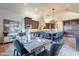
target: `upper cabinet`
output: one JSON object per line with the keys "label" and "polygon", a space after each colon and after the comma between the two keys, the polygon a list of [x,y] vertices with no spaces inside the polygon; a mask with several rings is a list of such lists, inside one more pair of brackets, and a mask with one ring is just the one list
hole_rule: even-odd
{"label": "upper cabinet", "polygon": [[79,19],[75,19],[71,20],[68,20],[63,22],[64,28],[65,33],[66,32],[70,32],[75,34],[79,34]]}
{"label": "upper cabinet", "polygon": [[31,25],[32,27],[32,29],[38,29],[39,23],[38,21],[32,20],[33,19],[29,17],[25,17],[24,19],[25,25],[25,29],[27,25]]}
{"label": "upper cabinet", "polygon": [[49,23],[44,23],[46,24],[44,28],[45,29],[54,29],[55,28],[55,24]]}

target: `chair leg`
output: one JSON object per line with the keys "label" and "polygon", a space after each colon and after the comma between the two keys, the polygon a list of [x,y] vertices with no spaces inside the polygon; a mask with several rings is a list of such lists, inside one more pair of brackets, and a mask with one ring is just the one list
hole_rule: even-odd
{"label": "chair leg", "polygon": [[18,56],[18,54],[17,49],[14,49],[14,56]]}
{"label": "chair leg", "polygon": [[17,49],[14,49],[14,56],[21,56],[23,55],[19,53]]}

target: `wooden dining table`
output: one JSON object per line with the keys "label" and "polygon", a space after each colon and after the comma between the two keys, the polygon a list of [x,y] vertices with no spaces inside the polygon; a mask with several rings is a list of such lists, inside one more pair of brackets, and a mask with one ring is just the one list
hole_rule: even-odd
{"label": "wooden dining table", "polygon": [[28,51],[30,52],[28,53],[33,53],[34,51],[34,55],[36,55],[41,52],[41,49],[44,48],[45,50],[45,46],[48,44],[50,44],[51,40],[46,39],[37,37],[33,40],[32,41],[32,42],[25,44],[24,45],[25,49]]}

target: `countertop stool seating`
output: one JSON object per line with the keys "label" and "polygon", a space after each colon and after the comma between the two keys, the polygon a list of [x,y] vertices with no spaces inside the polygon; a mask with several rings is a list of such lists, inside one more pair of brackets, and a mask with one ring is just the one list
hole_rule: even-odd
{"label": "countertop stool seating", "polygon": [[22,43],[21,44],[19,40],[15,40],[14,43],[15,48],[14,51],[14,56],[27,56],[31,55],[24,47]]}
{"label": "countertop stool seating", "polygon": [[54,33],[53,36],[53,41],[58,42],[56,41],[60,41],[62,39],[63,33],[62,32],[56,32],[58,33]]}

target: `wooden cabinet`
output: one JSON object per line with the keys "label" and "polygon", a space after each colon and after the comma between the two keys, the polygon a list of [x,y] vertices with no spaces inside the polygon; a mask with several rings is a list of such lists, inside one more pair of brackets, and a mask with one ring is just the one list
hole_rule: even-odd
{"label": "wooden cabinet", "polygon": [[46,27],[45,25],[44,29],[54,29],[55,28],[55,24],[47,23],[46,22]]}
{"label": "wooden cabinet", "polygon": [[67,33],[78,35],[79,33],[79,28],[78,30],[79,26],[79,19],[76,19],[72,20],[64,21],[63,23],[64,29],[63,27],[64,31],[65,32],[69,32]]}
{"label": "wooden cabinet", "polygon": [[46,23],[45,27],[43,28],[45,29],[49,29],[49,23]]}
{"label": "wooden cabinet", "polygon": [[24,19],[25,24],[25,28],[27,24],[32,26],[32,29],[38,29],[39,23],[38,21],[32,20],[32,18],[26,17]]}

